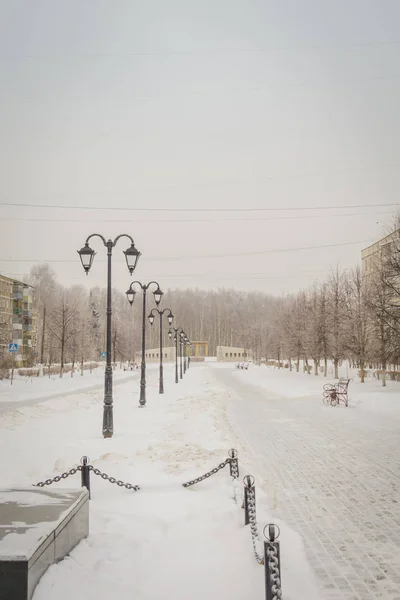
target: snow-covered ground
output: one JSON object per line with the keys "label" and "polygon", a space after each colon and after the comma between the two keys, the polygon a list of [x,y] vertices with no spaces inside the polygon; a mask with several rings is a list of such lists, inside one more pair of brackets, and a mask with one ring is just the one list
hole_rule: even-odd
{"label": "snow-covered ground", "polygon": [[[184,600],[264,598],[264,572],[254,559],[249,527],[243,527],[244,517],[241,507],[241,485],[235,484],[229,476],[228,467],[205,481],[186,489],[182,483],[216,466],[226,458],[229,448],[236,447],[239,452],[241,477],[249,472],[257,477],[251,454],[230,424],[226,413],[231,398],[225,386],[214,377],[213,365],[194,363],[179,385],[174,384],[173,366],[167,365],[165,371],[165,395],[157,394],[157,368],[148,369],[147,408],[138,409],[139,388],[137,373],[126,374],[130,379],[114,387],[114,437],[104,440],[101,435],[102,413],[102,390],[69,387],[88,377],[54,379],[48,391],[43,389],[45,381],[19,382],[15,387],[6,382],[8,401],[22,398],[21,386],[29,386],[31,397],[41,401],[0,415],[1,438],[0,442],[2,486],[28,485],[61,473],[77,464],[82,455],[88,455],[93,465],[111,476],[142,486],[139,492],[128,491],[92,475],[92,489],[90,534],[65,560],[49,569],[37,587],[33,600],[107,600],[111,597],[120,600],[159,600],[169,598]],[[274,517],[281,529],[282,582],[285,600],[319,600],[320,596],[310,567],[306,560],[300,535]],[[257,487],[257,509],[260,531],[271,519],[266,495]],[[70,488],[81,483],[76,475],[53,485]],[[44,401],[47,392],[55,397]],[[97,372],[94,377],[102,378],[103,374]],[[70,394],[60,396],[67,389]]]}
{"label": "snow-covered ground", "polygon": [[[12,385],[10,379],[5,379],[0,381],[0,413],[8,411],[16,406],[22,406],[37,403],[43,400],[77,393],[75,392],[99,390],[104,386],[104,367],[98,367],[91,372],[88,370],[81,376],[79,371],[76,371],[73,377],[68,372],[61,378],[57,375],[34,377],[22,376],[16,375]],[[139,371],[125,371],[117,367],[113,372],[113,379],[115,383],[130,380],[138,376]],[[154,370],[155,365],[149,365],[149,370]]]}
{"label": "snow-covered ground", "polygon": [[[248,371],[236,369],[234,375],[240,382],[246,382],[283,397],[290,398],[312,397],[316,402],[322,398],[322,388],[325,383],[336,382],[332,374],[333,370],[330,365],[326,379],[322,374],[317,376],[310,374],[271,367],[251,365]],[[382,388],[382,382],[372,377],[367,377],[362,385],[356,371],[343,364],[339,372],[339,377],[347,377],[351,379],[348,390],[349,394],[349,409],[361,409],[381,413],[392,414],[400,418],[400,382],[387,381],[386,387]],[[222,362],[220,368],[224,368]]]}
{"label": "snow-covered ground", "polygon": [[228,416],[239,433],[244,446],[242,453],[250,458],[258,475],[258,484],[268,495],[268,501],[273,521],[277,516],[301,533],[307,557],[317,578],[323,600],[398,600],[400,596],[400,384],[390,381],[385,389],[374,378],[361,385],[357,379],[350,382],[349,393],[350,403],[348,408],[342,405],[334,407],[322,403],[322,387],[326,380],[322,377],[251,365],[248,371],[237,370],[234,365],[215,364],[210,366],[216,380],[230,396]]}

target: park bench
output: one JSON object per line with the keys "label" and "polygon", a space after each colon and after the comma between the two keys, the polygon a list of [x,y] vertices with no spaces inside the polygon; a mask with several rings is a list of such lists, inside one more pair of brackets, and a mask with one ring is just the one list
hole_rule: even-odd
{"label": "park bench", "polygon": [[238,369],[243,369],[247,370],[249,366],[249,363],[241,362],[243,363],[237,363],[236,366]]}
{"label": "park bench", "polygon": [[348,404],[348,387],[351,379],[340,378],[337,383],[328,383],[323,386],[323,402],[335,406],[342,402],[347,408]]}

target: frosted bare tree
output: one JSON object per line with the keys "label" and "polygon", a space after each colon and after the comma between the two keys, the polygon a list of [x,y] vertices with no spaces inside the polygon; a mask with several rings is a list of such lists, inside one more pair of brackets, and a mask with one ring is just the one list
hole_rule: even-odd
{"label": "frosted bare tree", "polygon": [[323,327],[324,325],[322,321],[323,316],[321,313],[320,291],[316,284],[308,293],[306,303],[307,312],[306,329],[305,333],[306,339],[305,345],[308,355],[312,358],[314,365],[314,376],[318,375],[321,360],[323,351]]}
{"label": "frosted bare tree", "polygon": [[359,367],[361,383],[365,382],[365,370],[370,348],[371,330],[371,321],[368,309],[368,288],[362,276],[361,268],[358,266],[344,277],[344,298],[346,309],[345,334],[344,337],[344,348],[347,355]]}
{"label": "frosted bare tree", "polygon": [[331,273],[328,279],[326,287],[327,295],[328,319],[328,338],[330,351],[334,366],[334,377],[339,379],[339,363],[344,357],[344,334],[346,313],[345,313],[344,290],[344,279],[343,274],[337,266]]}
{"label": "frosted bare tree", "polygon": [[63,376],[65,361],[65,355],[68,343],[76,333],[76,325],[77,311],[74,299],[70,297],[69,291],[65,289],[61,289],[50,314],[49,325],[49,329],[54,339],[58,341],[60,361],[60,377]]}
{"label": "frosted bare tree", "polygon": [[47,342],[48,328],[48,317],[54,302],[57,287],[56,282],[56,275],[52,268],[47,263],[33,266],[28,277],[28,281],[35,289],[35,301],[37,313],[37,318],[36,322],[37,330],[37,337],[39,353],[39,362],[44,365],[45,357],[45,351]]}

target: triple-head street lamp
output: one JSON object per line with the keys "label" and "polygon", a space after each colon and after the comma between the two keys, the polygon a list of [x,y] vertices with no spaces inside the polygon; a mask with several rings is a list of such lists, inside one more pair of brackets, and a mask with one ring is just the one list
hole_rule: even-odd
{"label": "triple-head street lamp", "polygon": [[144,407],[146,404],[146,363],[145,359],[146,341],[146,296],[148,288],[153,284],[158,287],[153,292],[154,299],[157,306],[160,304],[163,294],[158,283],[154,281],[152,281],[147,284],[143,284],[137,280],[131,283],[129,288],[126,293],[127,298],[130,304],[133,304],[136,292],[132,286],[136,284],[142,289],[143,293],[142,322],[142,346],[141,367],[140,390],[140,400],[139,398],[140,407]]}
{"label": "triple-head street lamp", "polygon": [[[178,374],[178,342],[183,331],[182,327],[174,328],[172,326],[168,332],[168,334],[171,339],[174,334],[175,348],[175,383],[179,383]],[[182,364],[181,366],[181,379],[182,377]]]}
{"label": "triple-head street lamp", "polygon": [[163,377],[163,326],[162,320],[164,313],[166,313],[168,320],[169,325],[171,326],[174,316],[169,308],[166,308],[162,311],[157,308],[153,308],[147,318],[152,326],[155,318],[154,313],[158,313],[160,321],[160,333],[159,337],[160,341],[160,354],[159,377],[159,393],[162,394],[164,393]]}
{"label": "triple-head street lamp", "polygon": [[128,249],[123,251],[125,255],[128,269],[130,274],[134,272],[141,253],[136,249],[133,238],[127,234],[122,234],[117,236],[113,242],[110,238],[108,242],[102,235],[94,233],[87,238],[84,246],[78,252],[83,267],[87,275],[93,263],[95,252],[89,245],[89,240],[93,237],[99,237],[107,249],[107,298],[106,321],[106,356],[105,379],[103,414],[103,438],[111,438],[113,434],[113,402],[111,352],[111,318],[112,314],[111,303],[111,295],[112,291],[111,280],[111,265],[112,251],[118,241],[122,237],[126,237],[131,241],[131,245]]}

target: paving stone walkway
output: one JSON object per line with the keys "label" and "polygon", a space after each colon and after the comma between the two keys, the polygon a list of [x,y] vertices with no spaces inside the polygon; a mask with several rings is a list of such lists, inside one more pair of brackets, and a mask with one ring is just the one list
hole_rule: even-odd
{"label": "paving stone walkway", "polygon": [[325,405],[315,397],[297,399],[283,398],[237,380],[230,370],[215,370],[215,376],[232,390],[231,419],[238,425],[259,458],[268,486],[269,496],[273,486],[276,499],[276,508],[273,514],[285,521],[302,535],[308,557],[319,582],[322,600],[400,600],[400,414],[394,415],[372,413],[358,408],[332,407]]}

